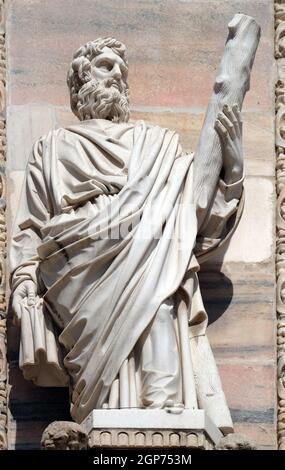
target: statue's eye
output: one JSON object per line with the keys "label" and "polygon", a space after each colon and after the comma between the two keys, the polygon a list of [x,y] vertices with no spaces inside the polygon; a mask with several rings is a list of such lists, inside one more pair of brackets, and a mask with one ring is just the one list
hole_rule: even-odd
{"label": "statue's eye", "polygon": [[97,67],[104,70],[108,71],[112,70],[112,66],[113,67],[111,63],[107,61],[102,61],[98,63],[97,62],[96,67]]}

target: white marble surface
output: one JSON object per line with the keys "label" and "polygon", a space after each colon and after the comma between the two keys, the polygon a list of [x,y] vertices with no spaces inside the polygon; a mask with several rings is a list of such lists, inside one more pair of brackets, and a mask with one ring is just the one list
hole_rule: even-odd
{"label": "white marble surface", "polygon": [[109,410],[95,409],[89,415],[82,424],[83,429],[88,433],[95,429],[125,429],[170,430],[182,430],[205,431],[214,443],[217,444],[223,436],[219,429],[213,423],[207,415],[204,410],[189,410],[185,409],[182,413],[178,414],[170,413],[160,409],[144,410],[146,409],[117,409]]}

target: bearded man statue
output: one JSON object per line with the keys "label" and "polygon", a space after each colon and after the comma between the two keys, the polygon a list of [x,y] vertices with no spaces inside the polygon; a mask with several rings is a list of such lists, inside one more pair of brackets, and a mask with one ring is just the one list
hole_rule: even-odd
{"label": "bearded man statue", "polygon": [[15,322],[21,325],[20,365],[26,378],[41,386],[70,386],[71,416],[80,424],[94,408],[164,408],[176,410],[201,408],[224,433],[232,431],[232,422],[213,355],[206,334],[207,318],[200,292],[197,274],[200,263],[208,258],[232,236],[242,211],[243,165],[240,110],[238,105],[224,106],[216,116],[213,131],[221,148],[222,168],[217,182],[213,182],[213,196],[205,198],[205,191],[197,198],[194,192],[196,174],[192,154],[183,152],[176,132],[141,122],[129,123],[128,70],[124,44],[113,38],[100,38],[81,47],[75,54],[68,73],[67,81],[70,91],[72,110],[81,122],[52,131],[35,143],[27,166],[26,177],[15,226],[15,232],[10,252],[12,304]]}

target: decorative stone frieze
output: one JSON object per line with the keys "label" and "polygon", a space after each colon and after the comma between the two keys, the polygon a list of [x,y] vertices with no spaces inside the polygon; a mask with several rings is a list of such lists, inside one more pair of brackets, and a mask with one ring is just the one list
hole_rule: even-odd
{"label": "decorative stone frieze", "polygon": [[6,307],[5,290],[6,264],[5,260],[6,254],[6,229],[5,214],[6,204],[5,200],[6,192],[5,169],[6,139],[6,102],[5,97],[6,75],[5,40],[5,0],[0,0],[0,449],[3,450],[7,449],[7,397],[8,393],[7,388],[7,371],[6,348]]}

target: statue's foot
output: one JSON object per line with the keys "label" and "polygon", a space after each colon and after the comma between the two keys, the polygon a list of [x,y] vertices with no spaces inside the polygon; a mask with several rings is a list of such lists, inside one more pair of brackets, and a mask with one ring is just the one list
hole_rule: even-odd
{"label": "statue's foot", "polygon": [[176,414],[181,414],[184,410],[184,404],[175,402],[171,399],[169,399],[165,401],[163,407],[162,407],[166,412]]}

